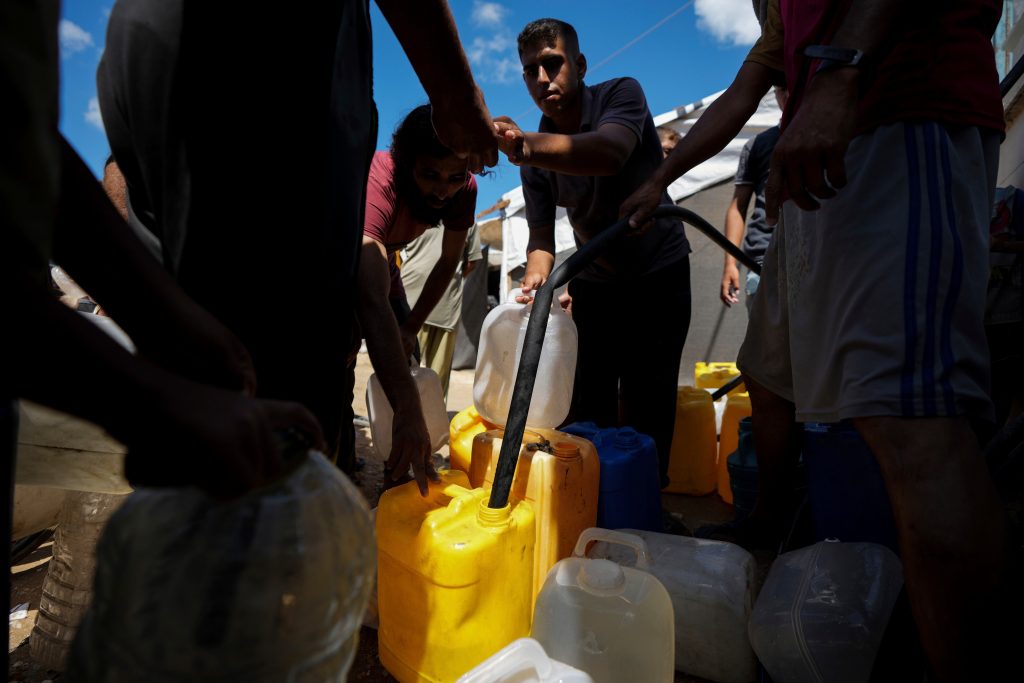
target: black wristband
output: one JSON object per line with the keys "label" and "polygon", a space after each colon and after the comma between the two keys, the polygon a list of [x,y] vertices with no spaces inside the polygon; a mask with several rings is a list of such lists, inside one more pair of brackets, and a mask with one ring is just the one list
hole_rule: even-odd
{"label": "black wristband", "polygon": [[844,67],[857,67],[862,65],[864,54],[861,50],[853,48],[843,48],[827,45],[812,45],[805,48],[803,56],[820,60],[816,73],[825,70]]}

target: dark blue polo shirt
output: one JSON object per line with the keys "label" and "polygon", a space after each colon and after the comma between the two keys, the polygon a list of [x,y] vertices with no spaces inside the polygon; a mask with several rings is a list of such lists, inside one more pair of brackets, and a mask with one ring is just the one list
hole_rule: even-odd
{"label": "dark blue polo shirt", "polygon": [[[525,166],[520,169],[528,224],[531,229],[554,225],[556,207],[566,207],[578,247],[617,221],[620,206],[655,170],[663,158],[660,141],[641,86],[633,78],[618,78],[592,86],[584,85],[581,91],[582,105],[580,133],[594,131],[606,123],[616,123],[633,131],[639,142],[618,174],[611,176],[576,176]],[[681,223],[673,219],[661,219],[642,237],[625,237],[608,249],[602,258],[582,273],[581,278],[592,280],[609,280],[647,274],[677,261],[690,253],[690,248]],[[538,128],[541,133],[556,133],[553,122],[543,115]],[[672,203],[666,192],[662,202]]]}

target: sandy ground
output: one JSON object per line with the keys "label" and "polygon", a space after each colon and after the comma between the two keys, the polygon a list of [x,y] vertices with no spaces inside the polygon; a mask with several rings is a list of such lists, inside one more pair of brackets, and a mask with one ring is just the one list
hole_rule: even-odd
{"label": "sandy ground", "polygon": [[[51,543],[46,543],[21,564],[12,568],[11,607],[27,602],[29,607],[26,618],[10,622],[9,643],[12,661],[7,680],[41,683],[60,680],[60,673],[43,671],[31,661],[28,638],[37,613],[42,586],[50,556]],[[683,528],[693,530],[705,524],[722,522],[733,518],[732,508],[713,495],[699,498],[678,495],[664,494],[663,504]],[[375,506],[380,495],[384,461],[373,448],[368,428],[357,429],[357,455],[363,462],[362,470],[356,474],[355,481],[371,505]],[[360,634],[360,646],[349,676],[349,681],[372,682],[389,682],[394,680],[381,666],[377,658],[377,635],[375,630],[364,627]],[[472,404],[473,371],[452,371],[447,409],[453,414]],[[354,406],[357,415],[367,416],[365,400],[366,381],[373,372],[366,353],[359,355]],[[677,675],[676,681],[697,681],[702,679]],[[770,558],[758,558],[764,568]],[[447,456],[447,446],[439,454]]]}

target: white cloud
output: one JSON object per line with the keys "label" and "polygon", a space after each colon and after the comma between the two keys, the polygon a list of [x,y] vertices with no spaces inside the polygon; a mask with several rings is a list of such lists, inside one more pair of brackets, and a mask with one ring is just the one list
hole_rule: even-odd
{"label": "white cloud", "polygon": [[467,57],[474,68],[477,78],[481,81],[502,84],[510,83],[518,79],[521,72],[521,66],[515,47],[515,41],[507,29],[489,36],[476,36],[466,50]]}
{"label": "white cloud", "polygon": [[507,7],[497,3],[475,0],[472,15],[473,23],[482,29],[465,47],[467,57],[474,69],[474,73],[478,81],[485,83],[507,84],[518,80],[521,70],[514,35],[505,20],[510,11]]}
{"label": "white cloud", "polygon": [[733,45],[752,45],[760,35],[760,28],[750,0],[696,0],[695,11],[698,17],[698,28],[709,33],[719,41]]}
{"label": "white cloud", "polygon": [[63,18],[59,24],[59,39],[62,57],[66,58],[74,54],[82,51],[94,45],[93,38],[91,34],[69,20]]}
{"label": "white cloud", "polygon": [[89,123],[97,127],[100,131],[104,131],[100,109],[98,101],[98,97],[94,96],[89,100],[87,109],[84,115],[84,119]]}
{"label": "white cloud", "polygon": [[482,26],[501,26],[505,17],[509,12],[508,8],[493,2],[482,2],[479,0],[475,0],[472,15],[473,22],[477,25]]}

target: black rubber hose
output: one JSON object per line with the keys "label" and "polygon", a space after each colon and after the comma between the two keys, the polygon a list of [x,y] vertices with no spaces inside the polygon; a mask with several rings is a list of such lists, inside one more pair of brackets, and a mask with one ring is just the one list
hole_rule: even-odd
{"label": "black rubber hose", "polygon": [[743,375],[738,375],[730,380],[724,385],[713,392],[711,394],[712,401],[717,401],[724,396],[735,389],[741,384],[743,383]]}
{"label": "black rubber hose", "polygon": [[[505,428],[496,472],[488,505],[499,510],[507,505],[532,396],[548,319],[546,315],[530,315]],[[577,275],[629,229],[628,220],[623,219],[597,235],[553,271],[543,286],[538,289],[532,304],[535,311],[549,311],[555,291]],[[661,205],[655,211],[651,218],[674,217],[693,226],[752,271],[760,274],[760,266],[699,215],[687,209],[673,205]]]}

